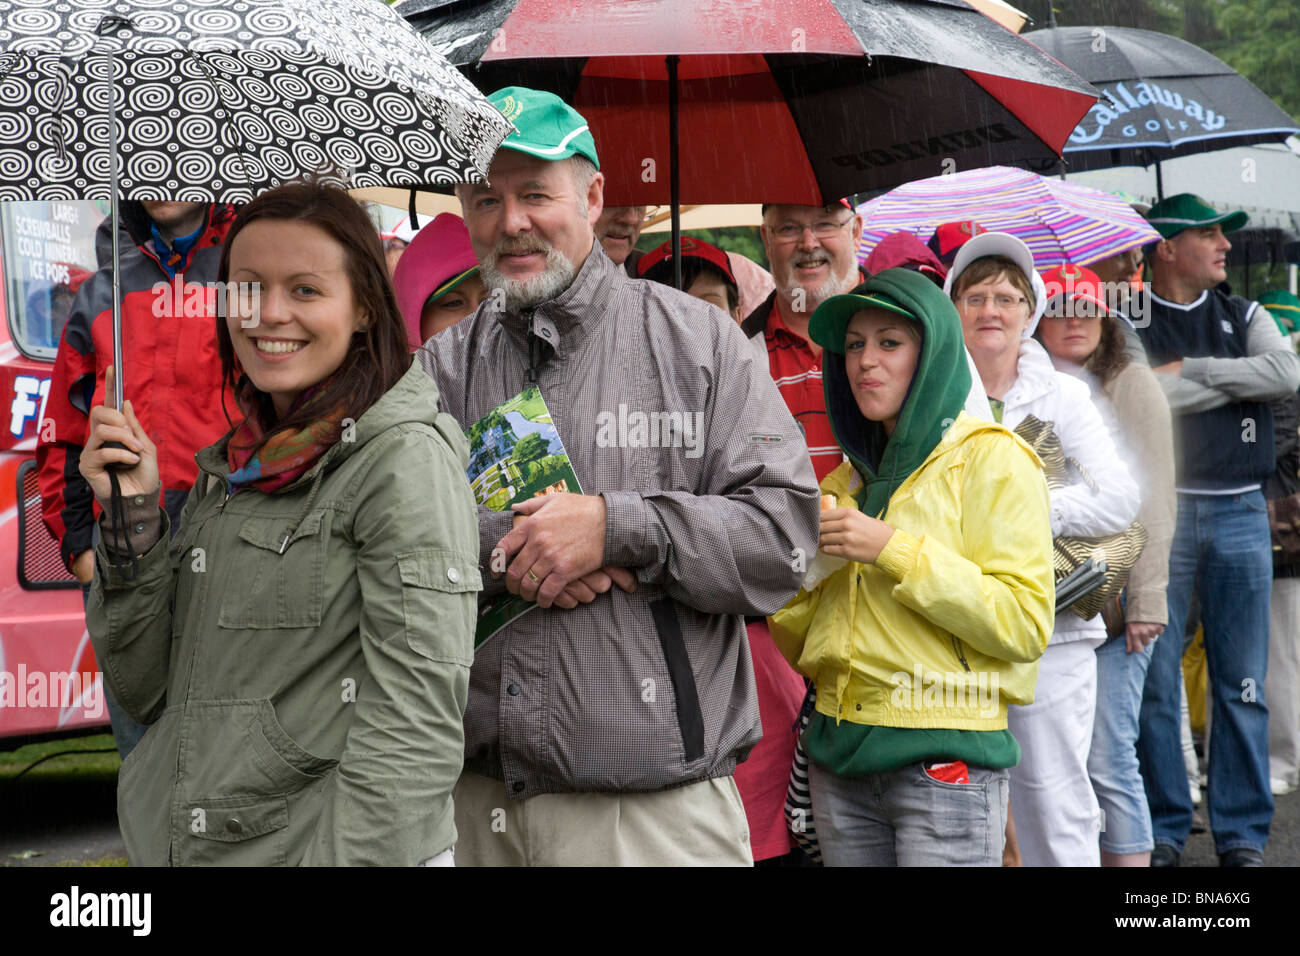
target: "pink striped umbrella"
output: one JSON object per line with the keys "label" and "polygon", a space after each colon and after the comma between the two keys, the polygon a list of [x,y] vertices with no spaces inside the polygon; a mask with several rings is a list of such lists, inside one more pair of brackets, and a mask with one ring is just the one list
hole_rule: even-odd
{"label": "pink striped umbrella", "polygon": [[1089,187],[1013,168],[994,166],[909,182],[856,208],[863,218],[863,230],[858,255],[863,262],[881,239],[894,232],[908,231],[927,242],[936,227],[945,222],[975,220],[990,231],[1006,231],[1022,239],[1032,251],[1037,269],[1043,270],[1068,263],[1087,264],[1159,239],[1160,235],[1122,199]]}

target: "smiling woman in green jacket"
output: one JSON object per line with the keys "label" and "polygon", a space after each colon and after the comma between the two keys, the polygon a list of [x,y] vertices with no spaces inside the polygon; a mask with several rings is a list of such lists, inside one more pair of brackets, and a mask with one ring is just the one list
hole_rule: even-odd
{"label": "smiling woman in green jacket", "polygon": [[1008,769],[1019,760],[1019,745],[1007,729],[1007,704],[1033,700],[1037,666],[1054,626],[1054,589],[1047,489],[1038,458],[1019,438],[997,424],[972,418],[962,410],[972,382],[956,311],[940,290],[921,274],[892,268],[816,309],[809,333],[828,352],[823,367],[826,407],[837,441],[850,459],[823,480],[822,494],[834,496],[836,507],[822,512],[819,552],[801,592],[770,620],[772,636],[794,666],[817,684],[816,710],[804,739],[817,837],[827,865],[1000,865],[1008,795]]}
{"label": "smiling woman in green jacket", "polygon": [[[463,729],[479,574],[475,507],[464,474],[468,447],[453,418],[439,413],[436,385],[412,362],[377,235],[362,209],[343,192],[313,182],[274,189],[243,207],[229,233],[218,277],[256,295],[227,295],[228,315],[216,318],[224,377],[245,416],[224,439],[197,454],[200,473],[169,548],[167,518],[158,505],[158,454],[130,408],[91,410],[92,435],[79,464],[104,511],[87,623],[104,676],[129,714],[154,724],[123,766],[119,783],[119,821],[134,865],[240,864],[245,865],[448,863],[455,838],[451,794],[463,761]],[[114,519],[110,462],[122,492]]]}

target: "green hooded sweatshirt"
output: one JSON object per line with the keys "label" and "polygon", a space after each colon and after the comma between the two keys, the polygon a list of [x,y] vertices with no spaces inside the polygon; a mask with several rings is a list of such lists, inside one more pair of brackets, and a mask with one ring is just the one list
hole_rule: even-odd
{"label": "green hooded sweatshirt", "polygon": [[[816,310],[810,322],[810,337],[830,353],[823,361],[823,389],[828,416],[836,440],[865,482],[857,501],[862,512],[886,521],[889,499],[904,481],[923,464],[964,407],[972,382],[959,315],[947,295],[923,274],[896,267],[877,274],[848,294],[831,298]],[[847,777],[890,771],[921,761],[961,759],[969,765],[999,769],[1016,765],[1021,757],[1018,744],[1010,731],[939,730],[883,727],[835,721],[815,711],[804,741],[808,757],[835,774]],[[843,360],[846,328],[854,313],[871,306],[903,311],[922,326],[922,345],[917,367],[892,434],[887,436],[883,424],[866,419],[859,410]]]}

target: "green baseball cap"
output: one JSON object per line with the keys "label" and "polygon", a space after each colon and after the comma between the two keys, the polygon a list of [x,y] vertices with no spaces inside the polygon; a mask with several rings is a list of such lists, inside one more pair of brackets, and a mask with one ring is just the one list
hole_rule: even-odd
{"label": "green baseball cap", "polygon": [[1242,210],[1220,214],[1201,198],[1187,192],[1163,199],[1151,207],[1145,218],[1166,240],[1187,229],[1220,224],[1224,233],[1237,231],[1246,225],[1249,216]]}
{"label": "green baseball cap", "polygon": [[895,313],[919,324],[919,319],[890,296],[878,291],[860,292],[865,286],[865,282],[852,292],[831,297],[815,310],[809,322],[809,334],[812,340],[822,348],[838,354],[844,354],[847,327],[854,315],[863,309],[876,308]]}
{"label": "green baseball cap", "polygon": [[501,148],[509,148],[549,161],[560,161],[575,155],[582,155],[600,169],[594,141],[585,118],[553,93],[521,87],[506,87],[491,94],[488,99],[516,128],[501,144]]}
{"label": "green baseball cap", "polygon": [[1260,295],[1257,300],[1270,314],[1284,334],[1288,334],[1300,327],[1300,299],[1286,290],[1270,290]]}

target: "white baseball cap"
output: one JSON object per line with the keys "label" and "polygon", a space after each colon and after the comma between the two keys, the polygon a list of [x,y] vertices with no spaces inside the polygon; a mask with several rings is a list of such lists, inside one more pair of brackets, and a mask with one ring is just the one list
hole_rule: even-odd
{"label": "white baseball cap", "polygon": [[1022,337],[1032,336],[1045,310],[1047,297],[1045,285],[1035,267],[1032,252],[1022,240],[1012,234],[1003,232],[986,232],[971,238],[959,248],[946,278],[944,290],[950,297],[958,277],[975,260],[990,256],[1002,256],[1014,262],[1029,279],[1034,292],[1035,304]]}
{"label": "white baseball cap", "polygon": [[380,235],[381,239],[385,240],[394,238],[399,239],[409,244],[414,238],[418,231],[411,227],[409,215],[402,217],[392,229],[384,231]]}

